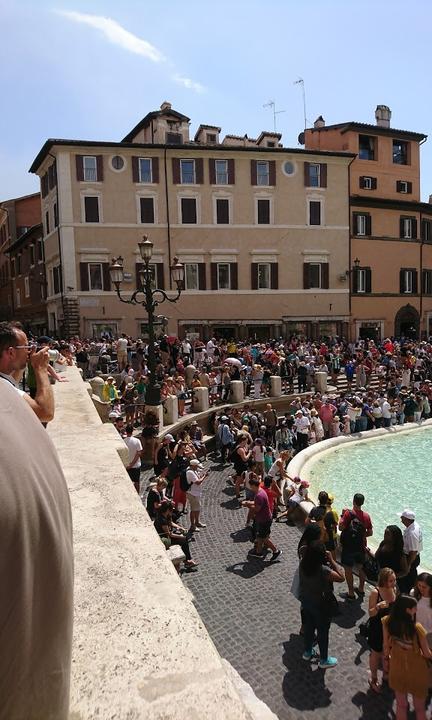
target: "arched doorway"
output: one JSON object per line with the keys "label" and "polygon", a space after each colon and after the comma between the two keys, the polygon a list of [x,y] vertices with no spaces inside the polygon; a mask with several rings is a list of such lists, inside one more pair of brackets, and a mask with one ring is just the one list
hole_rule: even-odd
{"label": "arched doorway", "polygon": [[398,311],[395,318],[395,337],[405,337],[411,339],[416,339],[419,337],[420,323],[420,317],[416,308],[409,304],[407,304]]}

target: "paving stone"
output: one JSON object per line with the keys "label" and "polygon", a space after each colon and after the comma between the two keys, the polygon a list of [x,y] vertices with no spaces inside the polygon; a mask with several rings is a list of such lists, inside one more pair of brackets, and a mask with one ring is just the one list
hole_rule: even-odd
{"label": "paving stone", "polygon": [[300,633],[300,603],[290,594],[291,580],[297,565],[296,552],[300,531],[283,523],[272,525],[272,539],[284,552],[275,564],[246,557],[252,546],[245,525],[247,511],[233,503],[234,490],[227,482],[232,471],[230,466],[220,467],[211,460],[205,464],[211,471],[203,486],[202,519],[208,526],[199,533],[191,547],[192,557],[200,563],[197,572],[183,575],[183,581],[193,595],[195,604],[219,652],[253,688],[257,696],[282,720],[308,720],[313,717],[322,720],[354,720],[361,719],[386,720],[392,716],[393,694],[387,689],[381,696],[368,692],[368,650],[355,627],[367,617],[367,595],[363,602],[348,603],[340,601],[341,613],[331,626],[329,652],[339,659],[336,669],[322,671],[316,665],[302,661],[303,643]]}

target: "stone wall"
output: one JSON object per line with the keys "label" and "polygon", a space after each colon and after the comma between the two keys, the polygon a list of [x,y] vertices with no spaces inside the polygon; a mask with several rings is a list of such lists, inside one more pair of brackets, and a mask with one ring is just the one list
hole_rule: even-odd
{"label": "stone wall", "polygon": [[[55,385],[56,407],[55,420],[47,427],[59,454],[70,492],[73,513],[75,561],[75,615],[71,694],[71,720],[101,718],[161,720],[166,719],[246,720],[258,715],[248,706],[216,650],[192,602],[191,596],[168,560],[164,549],[126,473],[118,451],[125,446],[111,425],[102,424],[77,369],[72,367],[65,370],[69,382]],[[260,717],[268,716],[265,707]]]}

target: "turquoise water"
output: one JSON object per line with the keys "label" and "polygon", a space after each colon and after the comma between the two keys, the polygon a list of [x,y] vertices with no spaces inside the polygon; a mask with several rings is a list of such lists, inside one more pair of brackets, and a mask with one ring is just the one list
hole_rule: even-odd
{"label": "turquoise water", "polygon": [[334,507],[338,513],[344,508],[351,508],[353,495],[357,492],[363,493],[365,497],[364,510],[370,514],[374,530],[373,537],[368,541],[371,548],[375,548],[381,540],[386,526],[392,524],[398,525],[405,530],[396,514],[407,507],[415,511],[417,521],[421,525],[423,533],[423,551],[421,555],[421,566],[432,571],[432,520],[431,501],[432,497],[431,468],[432,444],[432,428],[425,428],[383,439],[370,440],[348,443],[326,453],[307,467],[307,476],[311,483],[311,494],[315,499],[322,488],[335,496]]}

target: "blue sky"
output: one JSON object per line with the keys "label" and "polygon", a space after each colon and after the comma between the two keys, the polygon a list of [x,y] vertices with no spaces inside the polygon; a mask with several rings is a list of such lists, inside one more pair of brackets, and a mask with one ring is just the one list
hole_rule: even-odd
{"label": "blue sky", "polygon": [[270,100],[276,101],[278,131],[282,132],[284,145],[296,148],[298,134],[304,126],[301,87],[293,83],[301,76],[305,82],[308,126],[321,113],[328,124],[350,120],[373,123],[376,104],[390,105],[393,127],[418,131],[431,136],[422,149],[422,200],[426,200],[432,191],[432,102],[430,97],[432,4],[427,0],[414,0],[408,5],[400,0],[223,0],[150,0],[0,0],[0,84],[2,99],[0,117],[0,200],[39,190],[37,179],[27,173],[32,161],[47,137],[119,141],[148,111],[158,109],[163,99],[191,118],[192,135],[200,123],[220,125],[223,133],[256,135],[263,129],[274,129],[271,109],[262,106]]}

